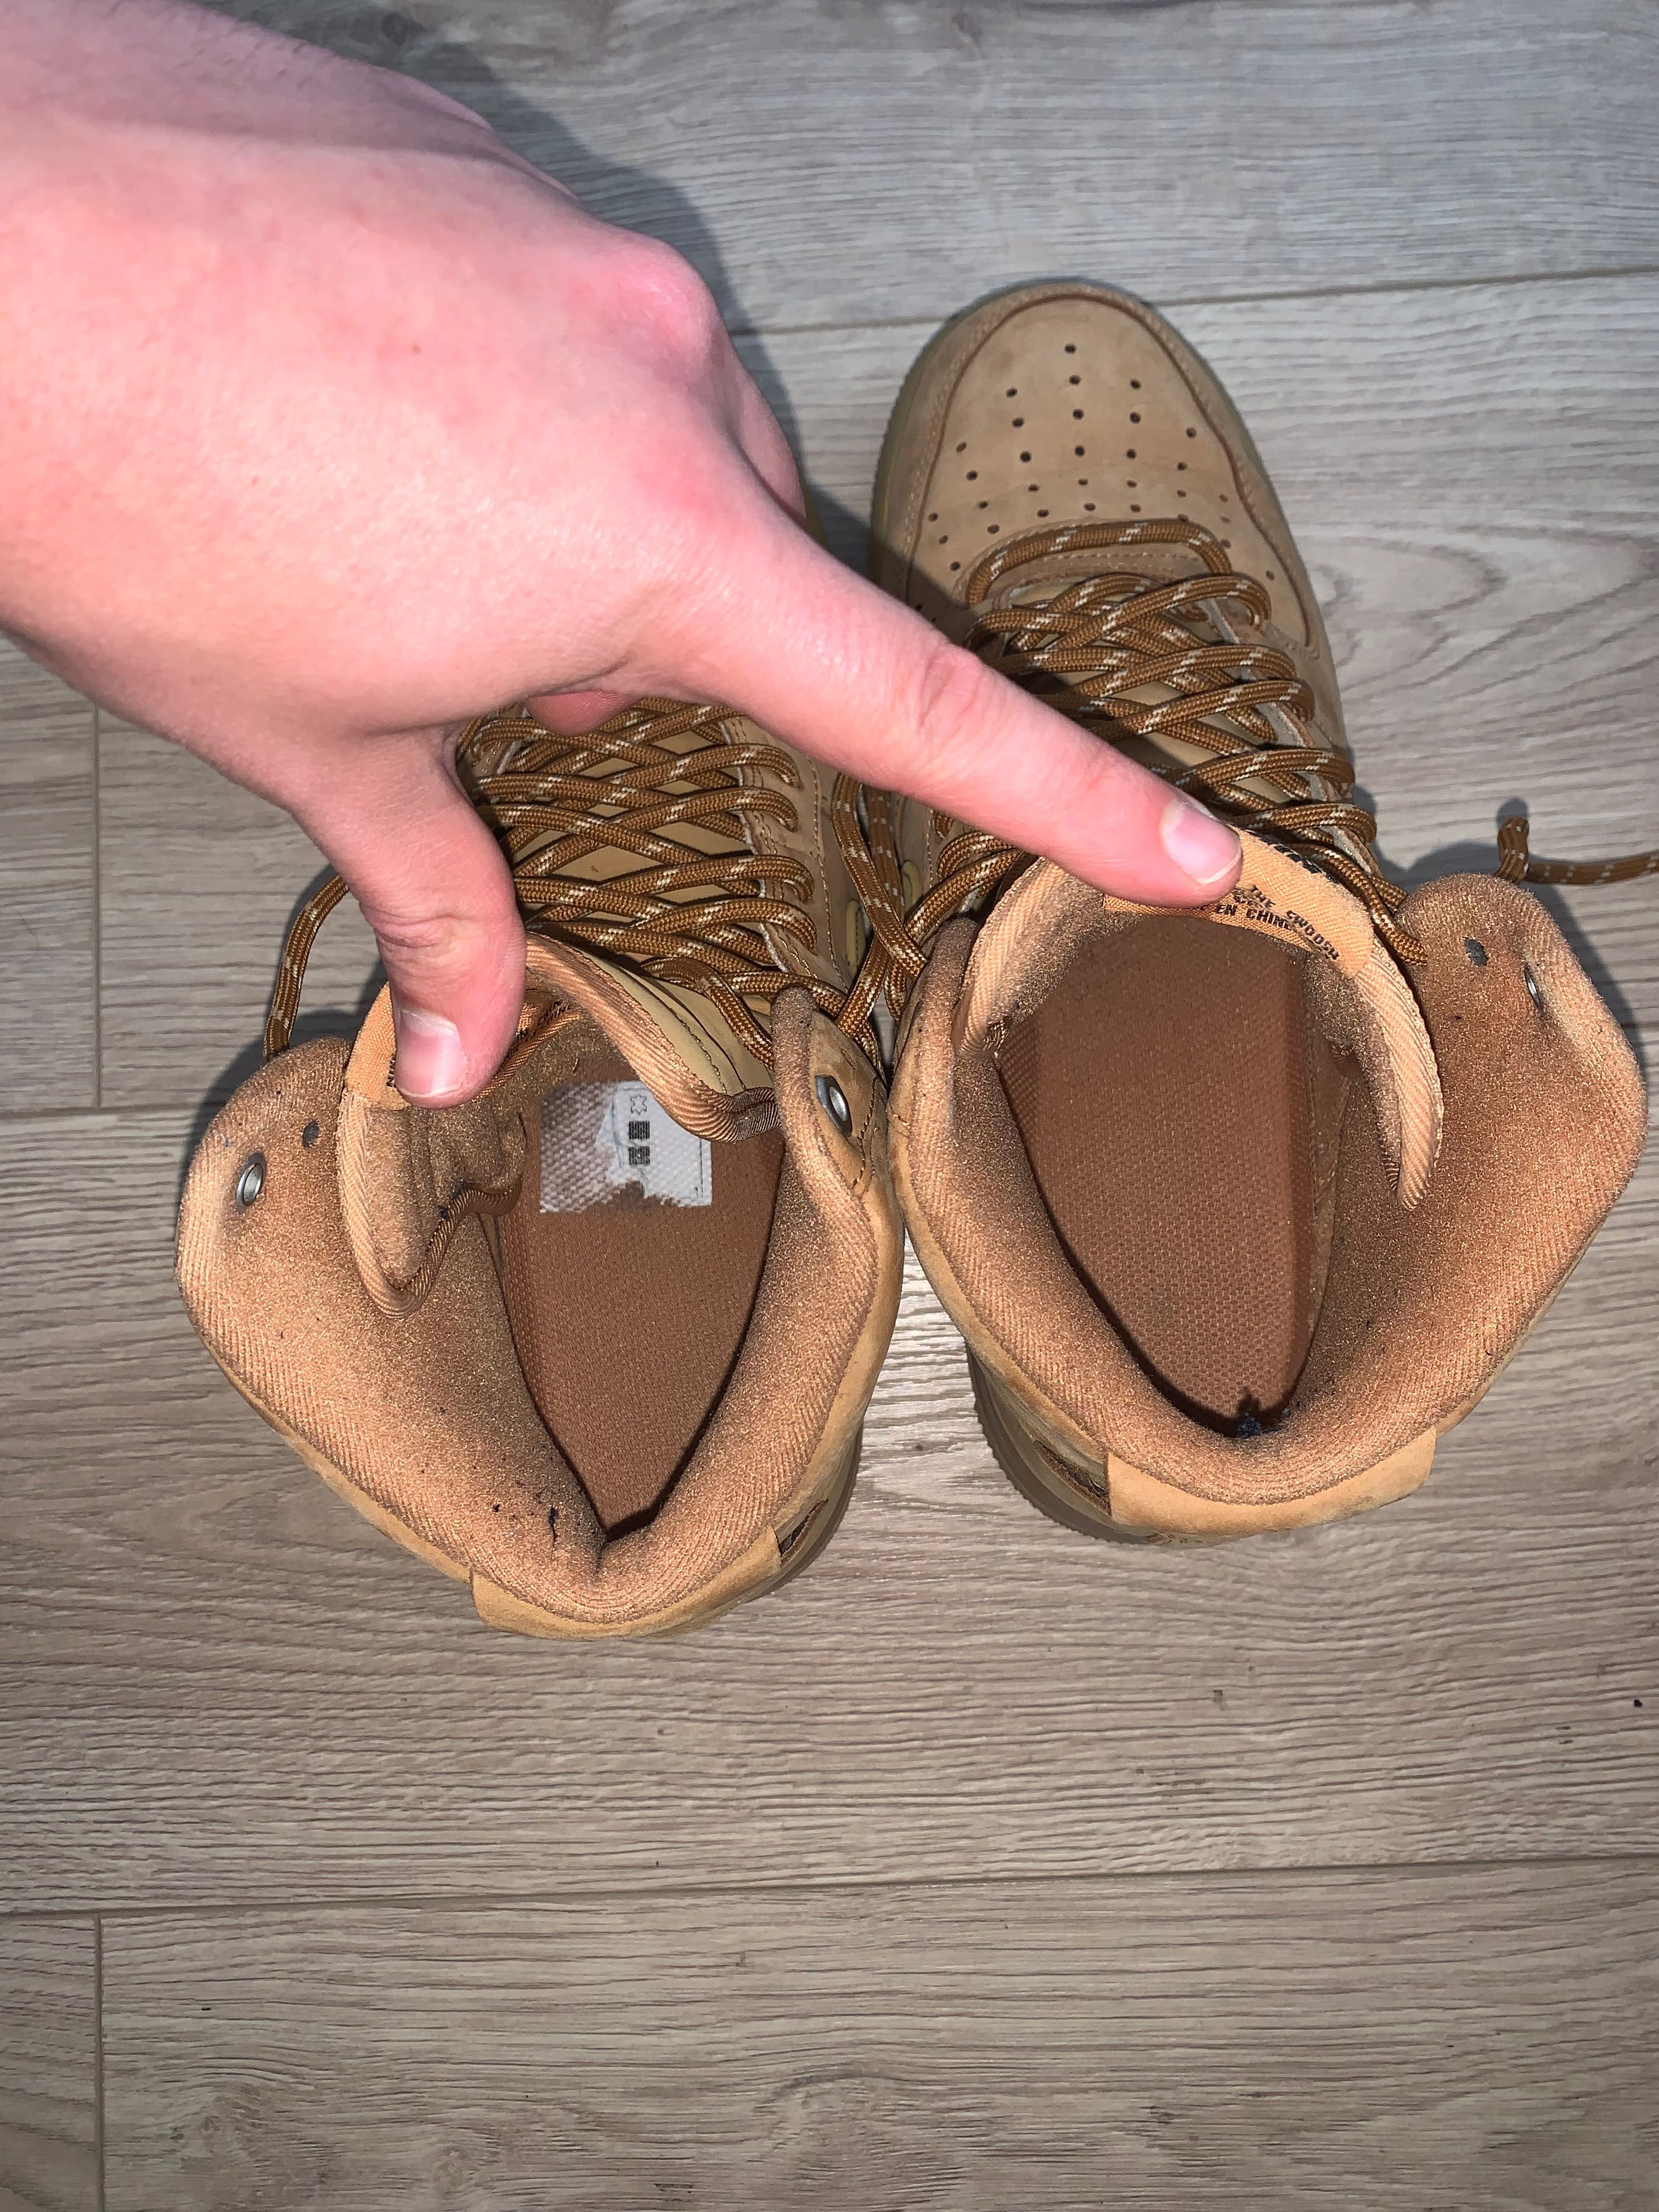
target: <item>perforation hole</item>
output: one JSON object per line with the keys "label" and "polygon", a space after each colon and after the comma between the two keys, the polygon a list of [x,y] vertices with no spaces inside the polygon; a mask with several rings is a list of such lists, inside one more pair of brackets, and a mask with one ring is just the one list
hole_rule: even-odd
{"label": "perforation hole", "polygon": [[966,471],[966,481],[977,481],[979,471],[975,469]]}
{"label": "perforation hole", "polygon": [[1183,462],[1176,463],[1178,471],[1185,471],[1188,465]]}
{"label": "perforation hole", "polygon": [[1074,447],[1074,453],[1077,457],[1084,457],[1086,449],[1084,446],[1079,445]]}
{"label": "perforation hole", "polygon": [[1028,483],[1028,491],[1034,493],[1040,489],[1040,485],[1036,483]]}
{"label": "perforation hole", "polygon": [[1073,410],[1073,420],[1084,420],[1085,410],[1079,408]]}
{"label": "perforation hole", "polygon": [[1135,448],[1126,449],[1126,458],[1133,459],[1137,458],[1137,452]]}
{"label": "perforation hole", "polygon": [[1186,431],[1186,434],[1188,439],[1196,439],[1198,434],[1194,428],[1188,427]]}
{"label": "perforation hole", "polygon": [[998,534],[1000,526],[994,523],[988,526],[988,533],[992,535]]}
{"label": "perforation hole", "polygon": [[1140,380],[1133,378],[1129,380],[1130,388],[1137,390],[1141,388]]}
{"label": "perforation hole", "polygon": [[939,515],[937,511],[933,511],[929,514],[927,517],[928,521],[933,522],[938,520]]}
{"label": "perforation hole", "polygon": [[1138,411],[1132,410],[1129,416],[1129,420],[1133,423],[1140,423],[1141,416]]}
{"label": "perforation hole", "polygon": [[1083,503],[1086,512],[1092,512],[1096,511],[1096,503],[1092,501],[1086,501]]}
{"label": "perforation hole", "polygon": [[1017,387],[1009,387],[1006,392],[1006,396],[1011,398],[1017,396]]}
{"label": "perforation hole", "polygon": [[964,453],[967,449],[966,441],[958,442],[956,450],[958,453]]}
{"label": "perforation hole", "polygon": [[1024,426],[1024,417],[1012,418],[1012,427],[1020,428]]}
{"label": "perforation hole", "polygon": [[951,570],[954,572],[960,570],[962,565],[960,560],[953,560],[950,565]]}
{"label": "perforation hole", "polygon": [[1038,509],[1037,514],[1039,519],[1047,519],[1050,510],[1043,509]]}
{"label": "perforation hole", "polygon": [[1138,514],[1142,511],[1139,504],[1132,502],[1130,505],[1130,511],[1134,514]]}
{"label": "perforation hole", "polygon": [[1019,457],[1022,463],[1029,464],[1032,457],[1030,451],[1021,453]]}
{"label": "perforation hole", "polygon": [[988,501],[981,499],[976,504],[981,511],[988,507]]}
{"label": "perforation hole", "polygon": [[1075,354],[1077,348],[1075,343],[1067,342],[1065,346],[1064,350],[1068,354]]}

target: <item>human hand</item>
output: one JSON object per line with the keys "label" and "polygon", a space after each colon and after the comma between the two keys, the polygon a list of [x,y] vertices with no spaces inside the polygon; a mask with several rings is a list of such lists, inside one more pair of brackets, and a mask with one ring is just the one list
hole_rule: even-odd
{"label": "human hand", "polygon": [[800,495],[787,443],[729,343],[707,289],[670,248],[598,222],[465,110],[417,83],[167,0],[0,0],[8,80],[0,88],[0,623],[70,682],[289,809],[343,874],[376,934],[398,1008],[399,1087],[429,1103],[469,1097],[490,1076],[520,1009],[524,942],[506,865],[453,774],[454,736],[477,710],[524,697],[551,727],[574,734],[647,692],[722,702],[855,776],[905,791],[1125,896],[1173,905],[1212,899],[1237,871],[1237,840],[1198,806],[1018,690],[823,552],[799,525]]}

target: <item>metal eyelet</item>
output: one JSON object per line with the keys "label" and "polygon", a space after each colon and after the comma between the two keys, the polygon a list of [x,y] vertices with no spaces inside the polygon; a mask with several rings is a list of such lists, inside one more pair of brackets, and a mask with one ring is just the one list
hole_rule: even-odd
{"label": "metal eyelet", "polygon": [[244,1210],[250,1208],[258,1199],[264,1190],[266,1171],[266,1162],[263,1153],[256,1152],[244,1164],[235,1187],[235,1194],[238,1204]]}
{"label": "metal eyelet", "polygon": [[848,1103],[840,1086],[831,1076],[819,1075],[815,1081],[816,1092],[820,1103],[837,1127],[843,1138],[850,1138],[853,1126],[853,1115]]}
{"label": "metal eyelet", "polygon": [[1540,1012],[1545,1011],[1545,1002],[1540,984],[1530,965],[1523,963],[1523,978],[1526,988],[1533,1002]]}

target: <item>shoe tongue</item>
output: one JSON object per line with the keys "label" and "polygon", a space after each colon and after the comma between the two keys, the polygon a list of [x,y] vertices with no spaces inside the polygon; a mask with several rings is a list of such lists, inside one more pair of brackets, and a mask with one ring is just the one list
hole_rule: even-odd
{"label": "shoe tongue", "polygon": [[[1434,1051],[1412,989],[1359,900],[1311,862],[1254,835],[1240,833],[1245,859],[1239,879],[1229,894],[1199,913],[1215,925],[1266,935],[1311,962],[1315,1011],[1334,1042],[1356,1054],[1369,1080],[1383,1152],[1401,1204],[1414,1207],[1425,1192],[1439,1150],[1443,1104]],[[1107,913],[1134,917],[1171,912],[1104,896]]]}
{"label": "shoe tongue", "polygon": [[413,1311],[428,1293],[456,1229],[471,1214],[507,1212],[516,1202],[528,1152],[526,1121],[534,1120],[532,1098],[568,1079],[574,1068],[582,1017],[597,1027],[676,1122],[697,1135],[720,1140],[746,1136],[773,1125],[776,1111],[770,1073],[738,1038],[712,1001],[568,945],[532,935],[527,941],[526,997],[516,1041],[498,1073],[478,1097],[455,1107],[414,1108],[396,1088],[394,1025],[389,989],[382,991],[360,1030],[346,1068],[336,1133],[337,1171],[342,1216],[364,1286],[380,1310],[399,1316]]}

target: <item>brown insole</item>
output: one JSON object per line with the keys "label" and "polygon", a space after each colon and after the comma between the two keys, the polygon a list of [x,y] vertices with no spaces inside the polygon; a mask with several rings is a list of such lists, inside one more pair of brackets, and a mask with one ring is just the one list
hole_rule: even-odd
{"label": "brown insole", "polygon": [[[541,1416],[589,1495],[601,1523],[612,1533],[653,1510],[686,1459],[726,1383],[748,1325],[765,1259],[783,1157],[782,1139],[774,1133],[711,1146],[712,1203],[693,1206],[623,1196],[575,1212],[541,1212],[538,1116],[526,1115],[532,1158],[517,1206],[500,1222],[503,1287],[520,1364]],[[620,1057],[583,1058],[579,1078],[583,1084],[637,1080]]]}
{"label": "brown insole", "polygon": [[1002,1082],[1047,1209],[1075,1268],[1154,1379],[1192,1413],[1231,1429],[1243,1417],[1273,1412],[1289,1397],[1304,1361],[1315,1316],[1311,1050],[1316,1049],[1295,961],[1270,941],[1200,920],[1173,917],[1145,921],[1088,945],[1040,1008],[1012,1032],[1000,1058]]}

